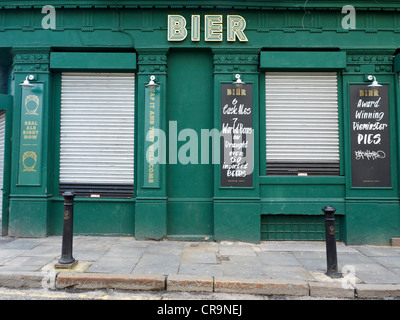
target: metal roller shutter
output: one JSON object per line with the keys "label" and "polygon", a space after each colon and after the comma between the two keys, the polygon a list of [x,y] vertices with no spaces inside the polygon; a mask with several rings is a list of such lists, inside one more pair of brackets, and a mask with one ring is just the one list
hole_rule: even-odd
{"label": "metal roller shutter", "polygon": [[134,119],[135,75],[123,73],[62,73],[61,96],[60,178],[60,192],[73,189],[79,196],[97,196],[120,197],[133,195],[134,169]]}
{"label": "metal roller shutter", "polygon": [[266,88],[266,146],[267,174],[272,175],[339,175],[339,143],[337,73],[327,72],[267,72],[265,76]]}
{"label": "metal roller shutter", "polygon": [[[2,191],[3,187],[4,159],[5,137],[5,111],[0,111],[0,188]],[[1,222],[2,212],[2,202],[3,194],[1,191],[0,196],[0,220]]]}

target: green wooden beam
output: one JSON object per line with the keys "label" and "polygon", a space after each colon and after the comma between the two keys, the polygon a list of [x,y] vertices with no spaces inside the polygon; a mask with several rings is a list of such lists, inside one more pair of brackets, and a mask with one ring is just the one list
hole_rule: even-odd
{"label": "green wooden beam", "polygon": [[109,52],[105,53],[89,52],[52,52],[50,55],[50,68],[54,70],[70,71],[89,70],[95,70],[96,72],[103,71],[122,71],[127,72],[132,71],[136,71],[136,53],[115,53]]}
{"label": "green wooden beam", "polygon": [[264,51],[260,53],[260,69],[267,71],[281,71],[285,70],[290,71],[310,71],[314,70],[323,71],[332,71],[346,69],[346,52],[319,52],[297,51]]}

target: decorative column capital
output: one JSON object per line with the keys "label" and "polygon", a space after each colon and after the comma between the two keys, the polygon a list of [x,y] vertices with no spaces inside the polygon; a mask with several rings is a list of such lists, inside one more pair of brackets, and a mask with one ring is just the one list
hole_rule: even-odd
{"label": "decorative column capital", "polygon": [[214,50],[214,58],[213,56],[214,64],[214,73],[231,73],[235,72],[244,73],[258,73],[259,59],[259,52],[243,51],[236,52],[232,55],[232,51],[226,51]]}
{"label": "decorative column capital", "polygon": [[393,73],[393,66],[394,60],[393,53],[383,52],[352,52],[347,54],[347,68],[343,71],[347,74],[361,74],[366,73],[385,74],[389,74]]}
{"label": "decorative column capital", "polygon": [[138,73],[145,75],[149,74],[160,75],[166,75],[167,71],[167,50],[161,50],[163,49],[156,50],[152,50],[148,49],[148,50],[143,49],[138,51]]}
{"label": "decorative column capital", "polygon": [[50,55],[50,48],[17,48],[11,48],[11,52],[13,59],[12,65],[13,67],[14,73],[24,73],[28,72],[33,73],[49,73]]}

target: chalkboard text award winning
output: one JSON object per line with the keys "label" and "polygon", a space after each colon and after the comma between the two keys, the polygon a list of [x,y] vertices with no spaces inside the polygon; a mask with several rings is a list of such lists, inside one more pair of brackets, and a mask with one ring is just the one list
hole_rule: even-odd
{"label": "chalkboard text award winning", "polygon": [[350,89],[351,153],[352,183],[352,187],[391,187],[390,151],[389,109],[388,88],[387,84],[381,87],[370,87],[366,85],[350,85]]}

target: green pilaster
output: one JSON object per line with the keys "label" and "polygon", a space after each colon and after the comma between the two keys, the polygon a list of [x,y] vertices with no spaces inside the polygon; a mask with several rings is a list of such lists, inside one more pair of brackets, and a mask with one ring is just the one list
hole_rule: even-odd
{"label": "green pilaster", "polygon": [[214,175],[214,229],[215,241],[228,240],[258,242],[260,241],[260,208],[259,185],[259,125],[258,121],[259,107],[259,78],[258,74],[259,56],[258,51],[241,49],[236,48],[234,55],[231,51],[225,50],[213,50],[214,56],[214,96],[215,128],[221,129],[221,83],[232,83],[235,79],[235,74],[240,74],[243,81],[247,84],[251,84],[253,91],[252,107],[254,136],[254,144],[253,187],[221,187],[221,166],[215,166]]}
{"label": "green pilaster", "polygon": [[[13,110],[12,171],[10,193],[9,236],[34,237],[43,237],[49,235],[49,207],[48,203],[51,196],[52,188],[50,182],[51,174],[53,167],[53,155],[51,133],[52,116],[51,101],[51,82],[52,76],[49,70],[49,48],[12,48],[13,62],[13,75],[14,79],[12,89],[14,93]],[[23,82],[28,75],[33,75],[35,79],[30,82],[35,86],[30,89],[23,89],[19,84]]]}
{"label": "green pilaster", "polygon": [[5,125],[4,152],[3,185],[2,192],[0,195],[2,198],[2,213],[1,211],[2,234],[3,236],[8,234],[9,209],[9,201],[11,169],[11,142],[12,120],[12,104],[13,100],[11,95],[0,94],[0,110],[5,110],[6,114]]}
{"label": "green pilaster", "polygon": [[150,76],[155,75],[155,82],[160,85],[156,92],[159,96],[159,117],[160,129],[166,132],[166,100],[167,54],[166,50],[158,49],[140,49],[138,53],[137,95],[136,112],[137,110],[137,129],[136,134],[137,138],[136,167],[136,179],[137,193],[135,213],[135,237],[138,239],[160,239],[166,236],[167,232],[167,224],[166,185],[166,173],[164,164],[159,164],[153,167],[159,172],[153,172],[158,178],[157,183],[150,184],[145,181],[145,172],[148,172],[148,164],[146,158],[146,151],[145,143],[148,127],[145,123],[146,116],[145,112],[146,94],[145,86],[150,80]]}
{"label": "green pilaster", "polygon": [[[393,68],[393,55],[388,51],[382,51],[348,52],[347,61],[347,67],[343,73],[343,120],[345,148],[344,155],[346,183],[345,198],[346,203],[345,210],[345,241],[349,244],[376,243],[374,244],[388,245],[391,238],[400,235],[400,217],[398,203],[398,130],[395,125],[398,121],[398,111],[396,106],[395,83]],[[352,187],[350,136],[351,127],[350,118],[350,106],[349,85],[354,84],[367,85],[371,82],[365,79],[369,75],[375,76],[378,82],[389,86],[389,123],[390,133],[391,187]]]}

